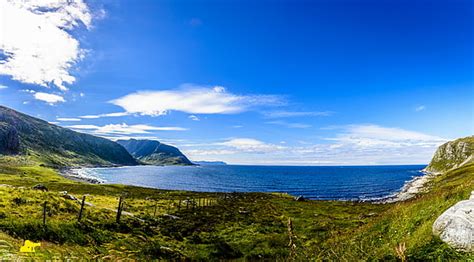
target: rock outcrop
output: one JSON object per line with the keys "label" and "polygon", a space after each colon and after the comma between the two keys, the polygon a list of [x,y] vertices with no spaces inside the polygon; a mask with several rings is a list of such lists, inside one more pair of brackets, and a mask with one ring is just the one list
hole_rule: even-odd
{"label": "rock outcrop", "polygon": [[474,191],[473,191],[469,200],[464,200],[459,202],[447,210],[439,217],[437,219],[433,225],[433,233],[441,238],[445,242],[457,249],[469,252],[474,252]]}
{"label": "rock outcrop", "polygon": [[425,171],[433,173],[442,173],[462,166],[468,163],[474,162],[474,136],[470,136],[445,143],[438,148],[432,160],[429,165],[425,169]]}
{"label": "rock outcrop", "polygon": [[120,140],[116,141],[121,145],[134,157],[140,161],[145,164],[154,165],[194,165],[178,148],[153,140],[144,140],[130,139],[128,140]]}

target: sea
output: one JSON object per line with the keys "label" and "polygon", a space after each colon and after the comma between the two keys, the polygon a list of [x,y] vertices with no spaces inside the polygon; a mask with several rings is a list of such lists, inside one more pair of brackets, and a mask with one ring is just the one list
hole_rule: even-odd
{"label": "sea", "polygon": [[239,165],[205,165],[201,166],[136,166],[105,168],[85,168],[76,170],[77,175],[87,178],[92,178],[107,184],[122,184],[169,190],[181,190],[207,192],[270,192],[287,193],[294,196],[302,196],[308,199],[323,200],[377,201],[391,198],[399,192],[406,183],[419,176],[425,175],[421,171],[426,165],[367,166],[261,166]]}

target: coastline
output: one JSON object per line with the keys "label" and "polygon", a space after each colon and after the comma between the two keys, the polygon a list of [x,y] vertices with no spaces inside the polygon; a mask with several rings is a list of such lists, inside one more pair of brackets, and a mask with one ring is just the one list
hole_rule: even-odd
{"label": "coastline", "polygon": [[398,192],[384,200],[380,201],[376,201],[375,203],[379,203],[383,204],[388,203],[393,203],[405,201],[410,199],[414,197],[418,194],[424,192],[429,189],[426,186],[427,183],[437,176],[442,173],[437,173],[428,171],[424,169],[420,171],[424,174],[416,177],[406,182],[399,192]]}
{"label": "coastline", "polygon": [[63,177],[71,180],[77,182],[84,182],[90,184],[104,184],[105,181],[99,179],[91,176],[86,175],[82,172],[80,171],[84,168],[80,167],[76,167],[74,168],[63,168],[58,171],[59,175],[63,176]]}
{"label": "coastline", "polygon": [[[380,198],[376,199],[358,200],[337,200],[340,201],[344,201],[365,202],[377,204],[387,204],[401,202],[408,200],[414,197],[418,194],[428,190],[426,186],[427,183],[440,174],[440,173],[431,172],[424,169],[420,171],[424,175],[416,176],[410,180],[406,181],[402,188],[397,192],[387,196]],[[84,168],[91,168],[89,167],[69,167],[60,169],[58,173],[62,176],[68,179],[78,182],[82,182],[90,184],[105,184],[106,181],[88,174],[84,172]],[[319,201],[317,200],[311,200],[314,201]]]}

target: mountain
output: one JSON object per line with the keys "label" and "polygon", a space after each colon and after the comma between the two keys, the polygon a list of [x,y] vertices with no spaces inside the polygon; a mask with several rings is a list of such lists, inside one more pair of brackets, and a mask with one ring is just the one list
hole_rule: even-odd
{"label": "mountain", "polygon": [[168,145],[159,142],[154,140],[142,140],[130,139],[128,140],[120,140],[116,141],[121,145],[133,156],[142,162],[146,164],[157,165],[194,165],[178,148]]}
{"label": "mountain", "polygon": [[122,165],[135,165],[139,163],[120,145],[107,139],[77,132],[51,124],[43,120],[29,116],[6,107],[0,105],[0,154],[13,154],[28,155],[43,162],[48,165],[55,166],[99,166]]}
{"label": "mountain", "polygon": [[429,165],[425,169],[425,171],[437,173],[445,172],[465,165],[474,162],[474,136],[470,136],[468,137],[462,138],[452,141],[446,143],[440,146],[435,153]]}
{"label": "mountain", "polygon": [[222,161],[193,161],[194,164],[205,166],[215,166],[219,165],[219,166],[223,165],[227,165],[228,164]]}

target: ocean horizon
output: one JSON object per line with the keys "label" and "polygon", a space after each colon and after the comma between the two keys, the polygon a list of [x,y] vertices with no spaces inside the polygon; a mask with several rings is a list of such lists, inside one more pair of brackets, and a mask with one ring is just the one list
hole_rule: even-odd
{"label": "ocean horizon", "polygon": [[94,179],[106,184],[122,184],[169,190],[181,190],[201,192],[264,192],[287,193],[293,196],[302,196],[307,199],[316,200],[378,201],[392,198],[403,188],[405,184],[415,178],[423,175],[422,170],[427,165],[388,165],[366,166],[324,166],[240,165],[204,165],[200,166],[129,166],[105,168],[85,168],[73,170],[80,177]]}

